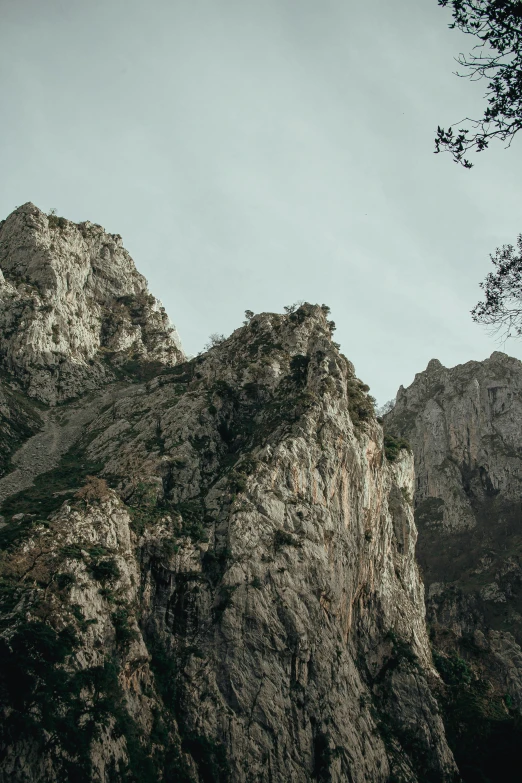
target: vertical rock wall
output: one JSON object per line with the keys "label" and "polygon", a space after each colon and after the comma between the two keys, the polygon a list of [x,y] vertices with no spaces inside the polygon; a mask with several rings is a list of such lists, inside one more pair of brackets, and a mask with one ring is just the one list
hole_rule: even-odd
{"label": "vertical rock wall", "polygon": [[400,388],[394,409],[385,417],[385,431],[410,441],[415,461],[415,516],[419,534],[417,553],[426,585],[428,618],[440,671],[450,687],[448,715],[452,743],[460,763],[469,767],[468,775],[483,773],[492,781],[509,779],[518,762],[518,750],[522,736],[517,728],[522,700],[522,506],[522,362],[497,351],[484,362],[472,362],[449,369],[433,359],[408,389]]}

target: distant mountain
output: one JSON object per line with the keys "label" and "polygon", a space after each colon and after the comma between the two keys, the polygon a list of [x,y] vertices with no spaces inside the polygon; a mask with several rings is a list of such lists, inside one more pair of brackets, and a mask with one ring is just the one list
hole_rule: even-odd
{"label": "distant mountain", "polygon": [[517,780],[522,739],[520,724],[522,700],[522,362],[497,351],[483,363],[474,361],[449,369],[434,359],[407,389],[400,388],[394,408],[385,416],[385,432],[406,439],[412,446],[415,465],[415,518],[418,530],[417,554],[426,588],[428,621],[437,665],[448,686],[446,705],[450,741],[465,780]]}

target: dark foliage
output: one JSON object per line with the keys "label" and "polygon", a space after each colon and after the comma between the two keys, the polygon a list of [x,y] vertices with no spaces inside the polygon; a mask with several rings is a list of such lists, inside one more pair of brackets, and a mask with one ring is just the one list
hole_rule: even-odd
{"label": "dark foliage", "polygon": [[299,546],[299,543],[293,535],[283,530],[276,530],[274,536],[274,546],[276,550],[286,546]]}
{"label": "dark foliage", "polygon": [[[8,516],[18,513],[37,514],[40,520],[61,506],[67,496],[62,493],[70,488],[71,494],[84,484],[88,474],[95,474],[101,470],[102,464],[90,461],[86,456],[81,444],[75,444],[67,453],[63,455],[58,466],[52,470],[36,477],[33,485],[6,499],[1,508],[1,514]],[[34,522],[29,520],[23,520],[22,524],[11,523],[2,528],[0,535],[0,548],[7,548],[28,534]]]}
{"label": "dark foliage", "polygon": [[61,230],[65,229],[67,225],[67,221],[65,218],[58,216],[52,211],[48,215],[48,224],[50,229],[57,229]]}
{"label": "dark foliage", "polygon": [[96,667],[79,672],[69,672],[63,666],[74,651],[77,641],[74,630],[68,626],[58,632],[44,622],[33,621],[20,624],[8,642],[0,639],[0,704],[8,710],[8,717],[4,718],[0,730],[0,764],[5,747],[27,740],[43,745],[44,741],[52,754],[60,745],[67,754],[67,759],[58,753],[56,760],[62,780],[77,783],[87,783],[91,780],[90,745],[107,713],[107,705],[104,699],[98,699],[89,707],[81,697],[81,689],[95,687],[103,677],[102,667]]}
{"label": "dark foliage", "polygon": [[522,233],[517,238],[518,255],[512,245],[505,245],[501,248],[497,248],[494,255],[489,255],[494,266],[494,271],[489,273],[484,282],[479,285],[485,292],[484,301],[478,303],[472,311],[472,317],[475,322],[491,326],[496,331],[500,331],[505,339],[514,336],[520,336],[522,332]]}
{"label": "dark foliage", "polygon": [[128,647],[131,642],[137,638],[138,634],[129,624],[129,612],[127,608],[121,607],[112,614],[112,620],[114,627],[116,636],[116,640],[119,647],[124,648]]}
{"label": "dark foliage", "polygon": [[404,439],[387,433],[384,437],[384,447],[385,455],[388,461],[394,462],[399,455],[401,450],[411,450],[409,443]]}
{"label": "dark foliage", "polygon": [[469,169],[473,165],[464,156],[471,148],[479,152],[487,148],[491,138],[498,138],[511,144],[512,139],[522,126],[522,2],[518,0],[437,0],[441,7],[451,6],[453,23],[449,25],[450,29],[457,28],[465,34],[474,36],[479,40],[467,58],[461,53],[457,59],[458,64],[467,69],[467,73],[457,73],[458,76],[476,81],[484,78],[488,81],[486,95],[488,105],[481,120],[463,119],[454,125],[471,122],[474,130],[463,127],[454,133],[452,125],[446,130],[438,126],[435,142],[436,154],[443,148],[451,153],[455,162]]}
{"label": "dark foliage", "polygon": [[92,560],[89,566],[89,571],[94,579],[104,584],[108,581],[111,581],[117,578],[120,574],[118,566],[114,558],[110,557],[110,558],[100,560],[96,559]]}
{"label": "dark foliage", "polygon": [[520,749],[522,745],[522,721],[518,712],[508,708],[504,700],[492,692],[488,683],[474,674],[467,662],[455,653],[448,655],[434,651],[434,662],[447,687],[442,706],[446,734],[464,783],[501,783],[518,780],[520,776]]}
{"label": "dark foliage", "polygon": [[310,357],[306,355],[302,355],[298,354],[298,355],[293,356],[290,362],[290,367],[293,379],[299,384],[304,384],[306,381],[308,366],[310,362]]}
{"label": "dark foliage", "polygon": [[202,559],[203,572],[209,580],[212,585],[215,586],[220,582],[227,567],[227,564],[231,556],[231,551],[226,548],[218,550],[210,549],[206,551]]}
{"label": "dark foliage", "polygon": [[368,392],[370,387],[355,377],[349,377],[347,381],[348,407],[350,417],[356,430],[360,430],[364,428],[365,423],[369,422],[375,415],[375,400]]}

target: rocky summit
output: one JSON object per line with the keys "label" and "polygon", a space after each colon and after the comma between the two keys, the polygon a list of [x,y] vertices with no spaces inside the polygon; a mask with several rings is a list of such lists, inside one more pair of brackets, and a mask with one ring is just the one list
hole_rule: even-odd
{"label": "rocky summit", "polygon": [[447,687],[443,701],[448,737],[465,780],[508,781],[520,778],[522,676],[522,362],[496,351],[485,362],[474,361],[449,369],[433,359],[424,372],[418,374],[409,389],[400,388],[393,410],[384,417],[388,444],[397,451],[403,443],[411,444],[415,463],[415,518],[418,531],[417,557],[425,581],[427,616],[435,661]]}
{"label": "rocky summit", "polygon": [[[518,596],[520,363],[501,354],[449,371],[434,361],[398,399],[382,426],[367,388],[334,341],[327,306],[304,304],[283,315],[268,312],[250,317],[229,338],[188,361],[176,333],[117,236],[90,222],[76,224],[26,203],[0,224],[0,782],[221,783],[473,783],[473,750],[487,748],[484,765],[496,762],[492,747],[503,748],[499,725],[515,743],[521,695]],[[426,604],[416,553],[429,591]]]}
{"label": "rocky summit", "polygon": [[53,404],[79,396],[111,380],[125,363],[139,360],[172,366],[184,358],[177,335],[160,303],[148,292],[145,279],[137,271],[119,236],[106,233],[101,226],[88,222],[77,224],[52,214],[46,215],[29,202],[0,222],[0,366],[15,376],[29,396]]}

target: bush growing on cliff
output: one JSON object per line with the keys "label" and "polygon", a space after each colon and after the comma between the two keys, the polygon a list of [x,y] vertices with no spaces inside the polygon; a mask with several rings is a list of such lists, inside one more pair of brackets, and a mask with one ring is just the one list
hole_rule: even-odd
{"label": "bush growing on cliff", "polygon": [[[8,716],[2,720],[0,728],[0,742],[4,745],[10,745],[30,739],[42,748],[46,745],[52,754],[60,772],[64,774],[63,780],[74,780],[80,783],[87,783],[91,778],[90,745],[97,733],[97,719],[101,721],[103,714],[103,705],[91,708],[81,695],[89,669],[79,673],[67,671],[63,666],[73,653],[77,645],[77,636],[70,625],[58,632],[49,625],[40,621],[22,622],[8,641],[0,640],[0,701],[9,708]],[[58,736],[60,745],[66,756],[56,751]],[[75,775],[69,778],[69,771]]]}
{"label": "bush growing on cliff", "polygon": [[86,483],[75,495],[76,498],[91,503],[94,501],[102,501],[107,500],[110,496],[110,491],[106,480],[95,476],[88,475],[86,478]]}
{"label": "bush growing on cliff", "polygon": [[274,546],[276,550],[286,546],[290,546],[299,547],[300,543],[293,535],[283,530],[280,529],[275,531],[274,538]]}
{"label": "bush growing on cliff", "polygon": [[62,230],[67,226],[67,221],[65,218],[57,216],[55,208],[51,208],[47,216],[48,218],[48,225],[50,229],[58,229]]}
{"label": "bush growing on cliff", "polygon": [[394,462],[400,454],[401,450],[405,450],[411,452],[410,444],[405,439],[392,435],[388,434],[384,436],[384,450],[387,461]]}
{"label": "bush growing on cliff", "polygon": [[293,356],[290,362],[290,367],[293,379],[299,384],[303,384],[306,380],[310,357],[306,355],[300,354]]}
{"label": "bush growing on cliff", "polygon": [[[61,506],[67,496],[64,490],[70,490],[70,497],[85,480],[87,476],[97,473],[102,467],[102,463],[97,463],[90,460],[85,453],[86,444],[75,444],[62,457],[59,464],[51,470],[36,477],[32,486],[8,497],[1,506],[1,514],[8,516],[19,513],[33,514],[36,512],[38,517],[43,518]],[[21,537],[25,534],[20,529]]]}
{"label": "bush growing on cliff", "polygon": [[108,581],[111,581],[118,578],[120,574],[120,571],[115,559],[111,557],[111,558],[99,560],[95,558],[92,559],[89,565],[89,571],[94,579],[104,584]]}
{"label": "bush growing on cliff", "polygon": [[130,614],[128,608],[122,607],[113,612],[111,617],[115,631],[116,641],[120,648],[127,648],[131,642],[138,638],[138,633],[130,625]]}
{"label": "bush growing on cliff", "polygon": [[209,338],[208,342],[204,345],[204,351],[208,351],[217,346],[221,345],[227,339],[225,335],[217,333],[212,333]]}
{"label": "bush growing on cliff", "polygon": [[299,300],[294,303],[283,308],[286,314],[290,315],[294,313],[298,308],[304,304],[304,300]]}
{"label": "bush growing on cliff", "polygon": [[356,430],[361,429],[364,423],[372,419],[375,414],[374,405],[375,401],[373,397],[367,393],[369,391],[369,387],[357,378],[353,377],[347,381],[348,404],[348,408],[351,420]]}

